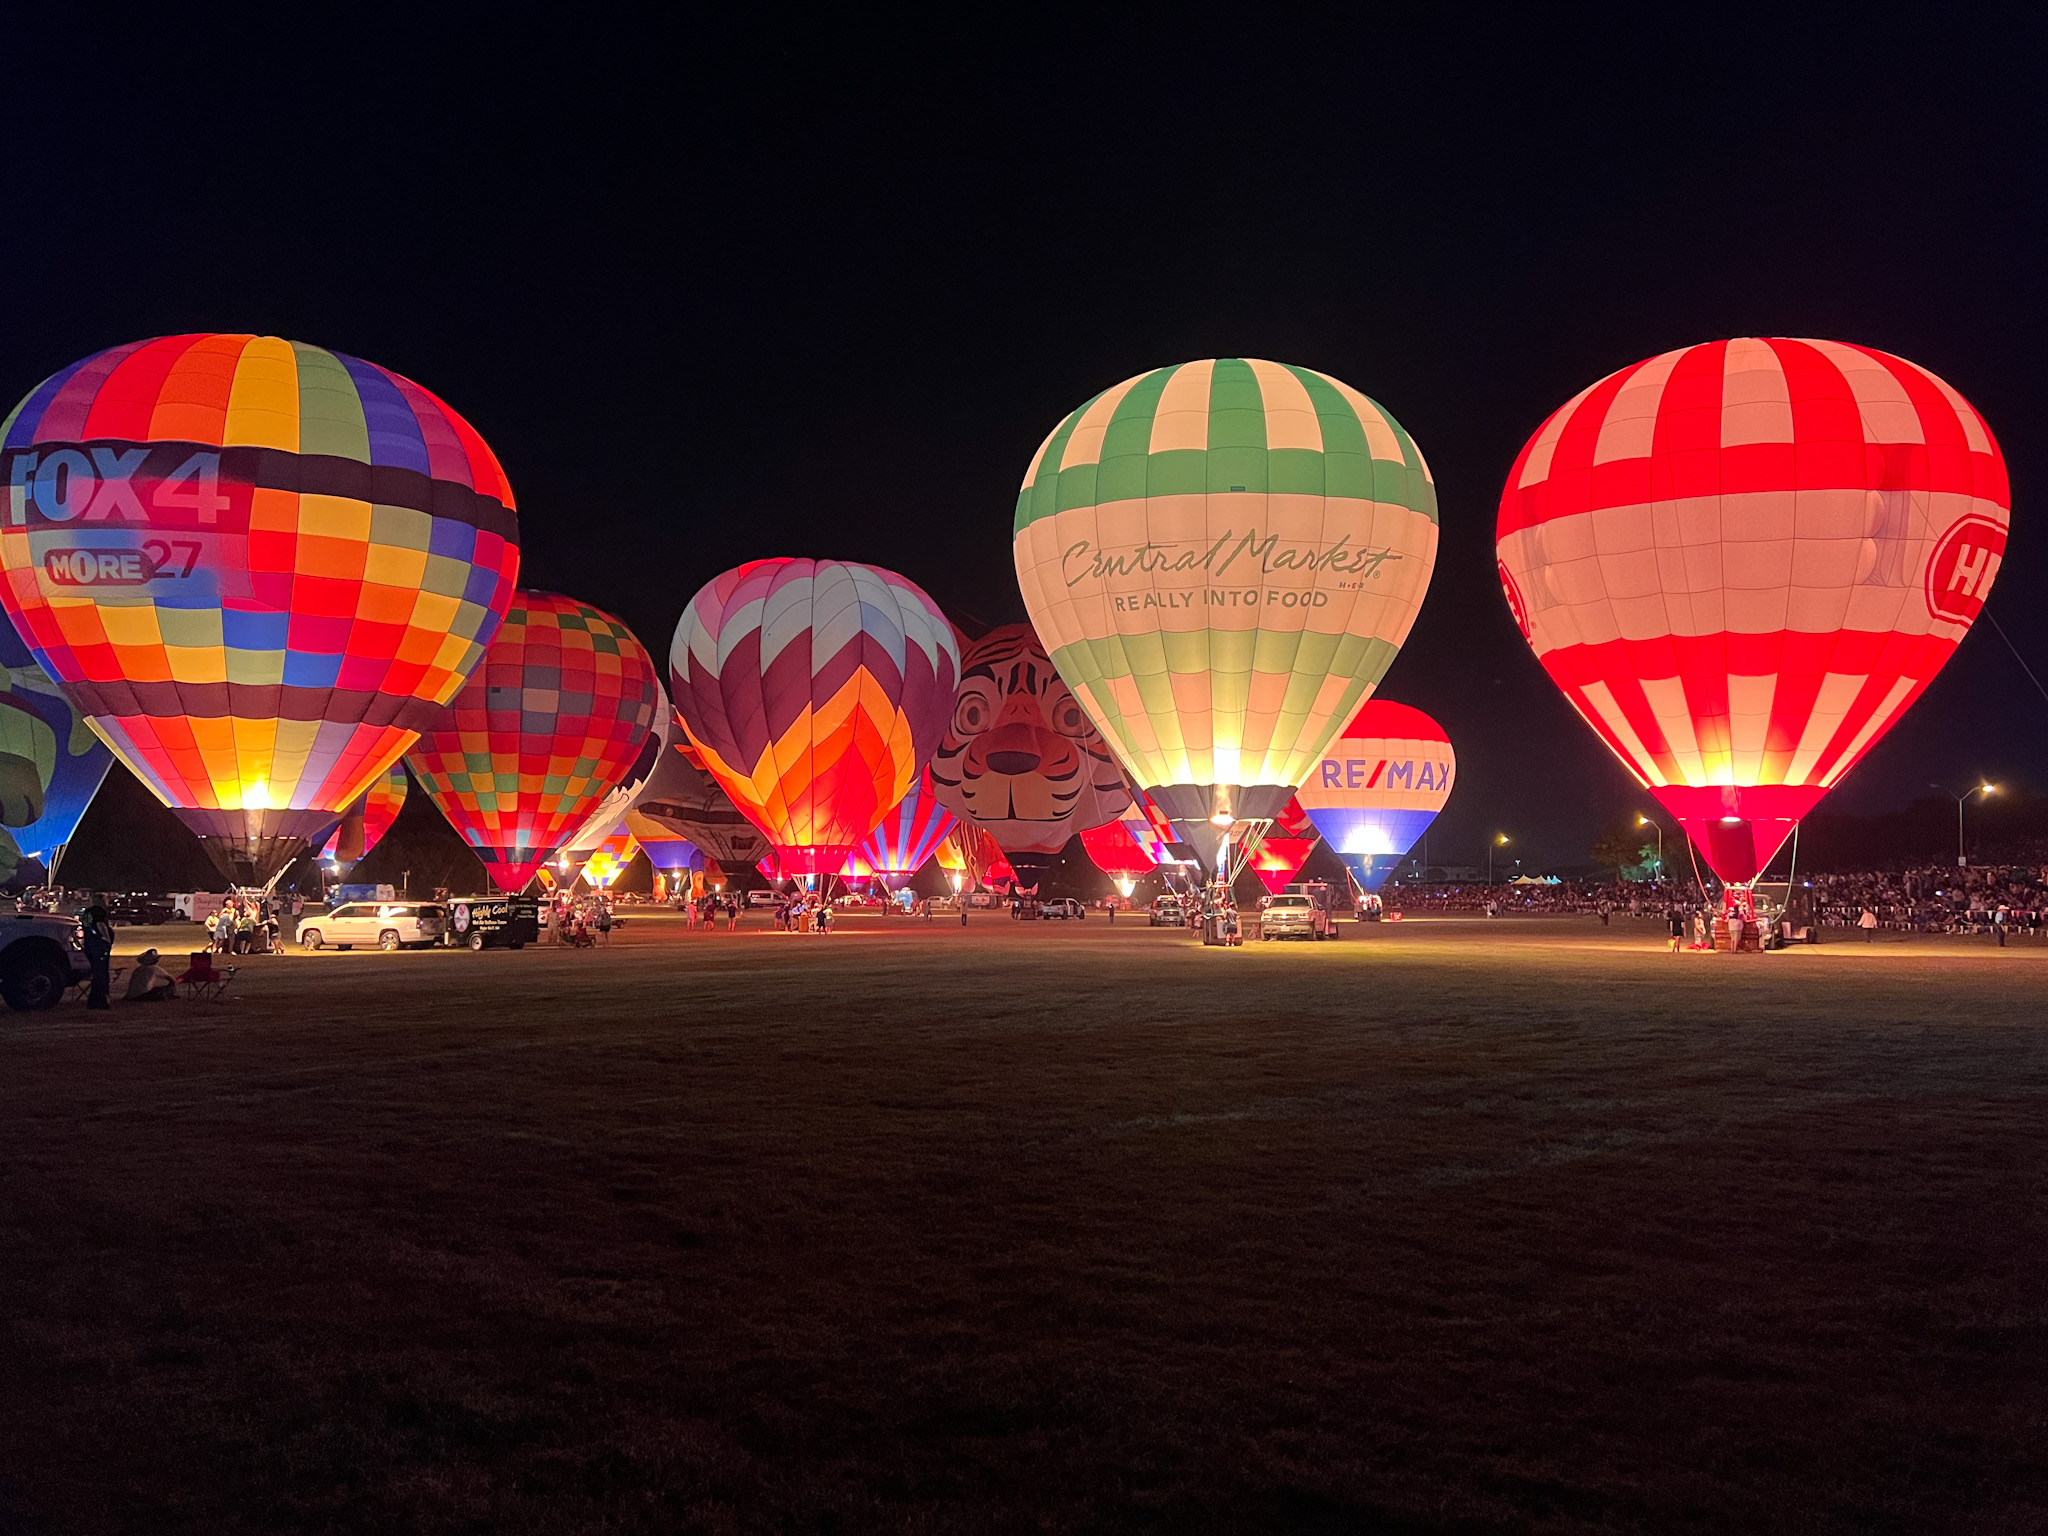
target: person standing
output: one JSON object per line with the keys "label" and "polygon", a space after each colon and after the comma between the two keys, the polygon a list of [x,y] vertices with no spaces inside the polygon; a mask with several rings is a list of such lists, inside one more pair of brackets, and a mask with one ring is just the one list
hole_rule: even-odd
{"label": "person standing", "polygon": [[1686,928],[1683,912],[1674,907],[1669,914],[1670,952],[1675,953],[1680,951]]}
{"label": "person standing", "polygon": [[104,1011],[110,1008],[110,961],[114,938],[113,928],[103,907],[95,903],[81,913],[82,942],[90,969],[90,988],[87,1007]]}
{"label": "person standing", "polygon": [[1874,942],[1875,934],[1878,927],[1878,920],[1873,908],[1866,906],[1862,909],[1858,922],[1858,926],[1864,933],[1867,942]]}

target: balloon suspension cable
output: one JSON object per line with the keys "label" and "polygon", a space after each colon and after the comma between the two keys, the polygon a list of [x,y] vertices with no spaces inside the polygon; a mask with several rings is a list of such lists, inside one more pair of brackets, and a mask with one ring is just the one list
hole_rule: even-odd
{"label": "balloon suspension cable", "polygon": [[2007,635],[1994,616],[1987,608],[1982,615],[1990,624],[2013,655],[2015,660],[2044,698],[2048,700],[2048,687],[2044,685]]}
{"label": "balloon suspension cable", "polygon": [[1791,842],[1791,855],[1788,876],[1785,906],[1789,910],[1791,905],[1796,878],[1797,859],[1800,823],[1795,821]]}
{"label": "balloon suspension cable", "polygon": [[1705,886],[1703,877],[1700,872],[1696,850],[1688,832],[1686,838],[1688,851],[1703,905],[1712,906],[1712,899]]}

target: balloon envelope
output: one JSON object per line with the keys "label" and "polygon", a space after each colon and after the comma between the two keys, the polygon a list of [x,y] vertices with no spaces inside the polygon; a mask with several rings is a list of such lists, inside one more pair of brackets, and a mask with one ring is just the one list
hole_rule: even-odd
{"label": "balloon envelope", "polygon": [[1260,841],[1249,862],[1250,868],[1267,891],[1277,895],[1294,881],[1319,839],[1298,798],[1290,802]]}
{"label": "balloon envelope", "polygon": [[1130,806],[1129,793],[1112,754],[1028,624],[998,626],[961,650],[961,677],[947,728],[931,762],[931,778],[941,805],[987,830],[1023,879],[1032,882],[1077,832],[1112,821]]}
{"label": "balloon envelope", "polygon": [[1297,797],[1312,824],[1366,892],[1377,891],[1446,804],[1453,785],[1456,761],[1444,729],[1419,709],[1376,698],[1363,707],[1321,757]]}
{"label": "balloon envelope", "polygon": [[654,726],[660,694],[652,660],[622,622],[588,605],[551,593],[520,591],[480,666],[436,726],[425,733],[407,761],[419,783],[481,858],[498,888],[516,894],[634,764]]}
{"label": "balloon envelope", "polygon": [[[626,827],[664,870],[670,869],[653,850],[678,841],[723,865],[740,869],[756,863],[770,851],[767,839],[736,807],[707,771],[689,761],[681,748],[673,748],[658,761],[641,796],[626,814]],[[701,862],[672,866],[678,868],[702,868]]]}
{"label": "balloon envelope", "polygon": [[1133,835],[1125,821],[1112,821],[1102,826],[1085,830],[1080,835],[1086,852],[1099,869],[1116,879],[1132,879],[1151,872],[1159,861]]}
{"label": "balloon envelope", "polygon": [[1056,428],[1029,465],[1015,513],[1014,556],[1026,608],[1063,676],[1132,775],[1211,863],[1222,834],[1211,815],[1252,822],[1279,815],[1327,742],[1383,675],[1410,629],[1432,572],[1437,544],[1436,494],[1423,456],[1391,416],[1353,388],[1316,371],[1252,359],[1217,359],[1158,369],[1118,384],[1076,410]]}
{"label": "balloon envelope", "polygon": [[1925,369],[1874,349],[1822,340],[1736,338],[1669,352],[1609,375],[1562,407],[1528,441],[1509,476],[1496,525],[1500,580],[1517,623],[1554,681],[1620,758],[1680,822],[1724,881],[1752,880],[1802,817],[1910,707],[1975,621],[2004,554],[2010,499],[2005,464],[1986,423],[1958,393]]}
{"label": "balloon envelope", "polygon": [[717,577],[694,596],[679,621],[670,653],[671,684],[678,719],[705,766],[736,805],[768,835],[785,873],[832,874],[915,783],[944,727],[959,674],[959,651],[950,625],[922,591],[903,577],[876,567],[833,561],[778,559],[753,562]]}
{"label": "balloon envelope", "polygon": [[393,824],[409,792],[410,779],[402,763],[396,763],[374,780],[362,798],[349,811],[322,850],[322,857],[350,865],[374,848]]}
{"label": "balloon envelope", "polygon": [[201,837],[218,866],[234,880],[264,881],[392,764],[457,691],[493,636],[512,594],[519,559],[512,493],[492,452],[463,418],[410,380],[352,357],[273,337],[189,334],[115,347],[62,370],[30,392],[0,429],[0,476],[14,489],[10,515],[0,525],[5,607],[37,658],[128,766]]}
{"label": "balloon envelope", "polygon": [[35,764],[41,788],[41,808],[38,817],[11,830],[19,852],[40,860],[51,873],[113,763],[113,755],[58,686],[46,674],[9,624],[0,623],[0,693],[31,720],[18,720],[7,735],[20,743],[0,750],[19,751],[26,746]]}
{"label": "balloon envelope", "polygon": [[956,816],[938,802],[927,765],[913,787],[858,846],[842,872],[851,875],[910,875],[920,869],[955,825]]}

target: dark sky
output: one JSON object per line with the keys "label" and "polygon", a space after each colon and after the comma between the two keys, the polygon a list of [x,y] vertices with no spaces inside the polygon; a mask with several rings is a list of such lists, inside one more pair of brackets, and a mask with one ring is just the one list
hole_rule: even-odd
{"label": "dark sky", "polygon": [[[695,587],[743,558],[814,553],[896,567],[947,603],[993,620],[1023,617],[1010,558],[1010,519],[1025,461],[1061,415],[1106,385],[1154,365],[1213,355],[1262,355],[1334,373],[1392,410],[1429,455],[1442,502],[1442,551],[1425,612],[1382,691],[1437,715],[1459,749],[1461,784],[1431,841],[1436,859],[1478,858],[1495,829],[1543,859],[1577,860],[1604,817],[1647,801],[1557,694],[1514,630],[1491,573],[1500,480],[1545,414],[1599,375],[1663,349],[1737,333],[1832,336],[1893,350],[1940,373],[1979,406],[2003,441],[2016,493],[2013,544],[1989,609],[2048,680],[2048,543],[2030,530],[2043,456],[2043,169],[2033,68],[2043,39],[1925,8],[1894,28],[1877,11],[1830,26],[1763,11],[1690,33],[1605,21],[1507,31],[1477,8],[1427,30],[1285,24],[1261,8],[1152,11],[1118,29],[1084,12],[1025,12],[971,32],[821,33],[796,18],[755,32],[582,30],[571,19],[438,22],[422,15],[322,31],[164,22],[11,34],[4,112],[10,163],[0,256],[9,320],[0,391],[14,397],[74,357],[140,336],[196,329],[269,331],[363,355],[422,381],[474,421],[503,459],[520,501],[526,579],[619,611],[659,656]],[[1869,812],[1977,773],[2048,791],[2048,704],[1981,623],[1942,678],[1830,803]]]}

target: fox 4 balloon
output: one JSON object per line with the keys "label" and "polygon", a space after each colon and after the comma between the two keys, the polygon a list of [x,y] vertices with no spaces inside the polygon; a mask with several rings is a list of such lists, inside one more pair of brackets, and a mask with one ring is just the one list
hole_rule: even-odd
{"label": "fox 4 balloon", "polygon": [[235,881],[261,883],[333,823],[443,709],[485,652],[510,602],[519,562],[513,495],[495,456],[472,427],[433,394],[396,373],[338,352],[266,336],[192,333],[117,346],[61,370],[29,392],[0,426],[0,477],[9,498],[0,522],[0,599],[35,657],[122,760],[199,835],[218,867]]}
{"label": "fox 4 balloon", "polygon": [[1210,867],[1233,823],[1268,821],[1283,811],[1324,746],[1378,683],[1409,633],[1433,571],[1437,545],[1437,495],[1421,451],[1389,413],[1349,385],[1313,370],[1261,360],[1220,358],[1155,369],[1098,394],[1060,422],[1031,461],[1016,507],[1013,551],[1025,606],[1062,676],[1130,773]]}
{"label": "fox 4 balloon", "polygon": [[1771,336],[1711,342],[1662,354],[1609,375],[1564,404],[1531,437],[1509,473],[1496,526],[1500,582],[1516,621],[1548,673],[1591,726],[1687,832],[1714,870],[1733,886],[1754,880],[1793,828],[1913,704],[1980,615],[2004,554],[2011,502],[2005,463],[1987,424],[1958,392],[1926,369],[1868,346]]}

